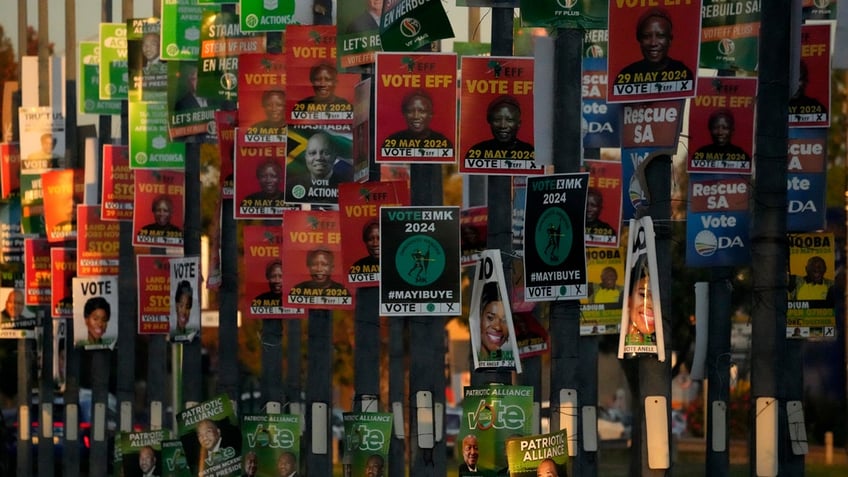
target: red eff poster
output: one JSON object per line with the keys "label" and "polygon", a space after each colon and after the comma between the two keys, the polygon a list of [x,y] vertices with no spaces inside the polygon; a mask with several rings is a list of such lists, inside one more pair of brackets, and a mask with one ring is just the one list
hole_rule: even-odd
{"label": "red eff poster", "polygon": [[25,266],[24,270],[25,282],[25,304],[28,306],[50,306],[51,302],[51,260],[49,243],[46,239],[38,238],[25,238],[24,242]]}
{"label": "red eff poster", "polygon": [[801,55],[799,67],[799,75],[797,88],[789,102],[789,127],[827,127],[831,124],[827,106],[830,102],[830,34],[831,24],[827,24],[802,25],[801,36]]}
{"label": "red eff poster", "polygon": [[167,334],[169,330],[170,304],[170,272],[169,257],[160,255],[137,255],[138,302],[138,334]]}
{"label": "red eff poster", "polygon": [[359,75],[338,72],[336,65],[336,25],[289,25],[286,31],[286,54],[285,58],[287,91],[286,110],[290,112],[289,125],[310,126],[318,128],[330,127],[337,132],[349,132],[352,124],[353,114],[354,88],[359,79]]}
{"label": "red eff poster", "polygon": [[101,219],[100,214],[100,206],[80,205],[77,207],[78,225],[77,250],[77,276],[118,275],[119,271],[120,241],[120,224],[114,221],[108,222]]}
{"label": "red eff poster", "polygon": [[609,4],[608,94],[607,102],[633,102],[647,100],[685,98],[694,96],[700,42],[701,2],[662,2],[664,6],[652,6],[658,2],[637,2],[617,0]]}
{"label": "red eff poster", "polygon": [[286,305],[320,309],[337,308],[352,309],[352,297],[346,285],[346,274],[342,267],[339,211],[312,211],[288,210],[284,212],[283,257],[287,267],[283,279],[283,293]]}
{"label": "red eff poster", "polygon": [[20,189],[20,172],[21,168],[19,147],[17,143],[4,143],[0,145],[0,196],[5,199],[10,197],[14,193],[18,193]]}
{"label": "red eff poster", "polygon": [[456,54],[416,53],[378,53],[375,74],[377,81],[375,97],[376,111],[376,162],[388,162],[455,163],[456,127]]}
{"label": "red eff poster", "polygon": [[76,273],[76,249],[67,247],[54,247],[50,249],[51,276],[51,314],[52,318],[73,318],[73,296],[72,280]]}
{"label": "red eff poster", "polygon": [[689,172],[751,174],[754,137],[754,111],[757,82],[756,78],[723,78],[700,78],[698,82],[698,93],[691,103],[689,126],[689,156],[687,166]]}
{"label": "red eff poster", "polygon": [[80,169],[62,169],[45,172],[41,176],[43,191],[45,225],[47,232],[47,238],[50,243],[55,243],[76,239],[77,225],[75,205],[82,202],[84,189],[84,172]]}
{"label": "red eff poster", "polygon": [[281,250],[283,230],[282,226],[245,225],[243,229],[244,245],[244,252],[243,256],[245,269],[255,271],[246,277],[244,302],[248,302],[246,317],[255,319],[268,318],[302,318],[303,308],[283,307],[283,266]]}
{"label": "red eff poster", "polygon": [[534,175],[543,174],[544,166],[535,162],[533,115],[533,59],[516,57],[463,57],[461,81],[460,173],[523,175]]}
{"label": "red eff poster", "polygon": [[286,86],[285,57],[281,54],[247,54],[239,56],[239,97],[238,124],[245,130],[248,142],[267,142],[276,143],[285,142],[286,128]]}
{"label": "red eff poster", "polygon": [[181,171],[155,170],[136,169],[134,174],[135,184],[135,196],[133,222],[133,246],[183,248],[184,186],[185,174]]}
{"label": "red eff poster", "polygon": [[286,143],[249,142],[244,128],[237,128],[236,135],[235,194],[236,207],[235,212],[235,219],[259,218],[280,219],[285,207],[285,175]]}
{"label": "red eff poster", "polygon": [[222,199],[232,199],[234,190],[234,159],[235,129],[237,126],[236,111],[216,111],[215,115],[220,161],[220,180],[222,195]]}
{"label": "red eff poster", "polygon": [[590,173],[586,205],[584,238],[586,247],[618,247],[621,228],[622,208],[622,191],[621,187],[622,169],[621,163],[616,161],[584,160],[584,164]]}
{"label": "red eff poster", "polygon": [[347,271],[347,277],[351,287],[379,286],[380,277],[379,261],[381,238],[379,223],[379,210],[381,206],[410,206],[409,186],[404,182],[392,181],[390,182],[342,183],[339,187],[339,196],[343,245],[343,269]]}
{"label": "red eff poster", "polygon": [[103,220],[110,220],[131,221],[133,216],[134,171],[129,166],[129,155],[128,146],[107,145],[103,146],[102,184],[101,213]]}

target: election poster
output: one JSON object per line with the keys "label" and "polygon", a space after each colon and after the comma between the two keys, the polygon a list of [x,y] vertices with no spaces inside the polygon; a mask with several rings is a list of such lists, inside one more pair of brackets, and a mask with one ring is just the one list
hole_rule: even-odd
{"label": "election poster", "polygon": [[356,1],[340,2],[337,5],[338,45],[338,54],[340,67],[347,72],[354,72],[374,63],[377,52],[382,51],[379,26],[383,9],[383,0],[360,0]]}
{"label": "election poster", "polygon": [[410,206],[410,196],[409,187],[406,182],[398,181],[384,181],[386,182],[344,183],[339,187],[341,220],[343,269],[347,271],[348,281],[353,288],[379,285],[380,277],[380,260],[381,236],[379,209],[384,206]]}
{"label": "election poster", "polygon": [[584,30],[606,28],[608,15],[607,2],[580,2],[572,0],[543,1],[521,0],[520,5],[521,22],[523,26],[570,28]]}
{"label": "election poster", "polygon": [[47,232],[44,217],[43,193],[41,177],[41,172],[36,173],[21,173],[20,180],[21,227],[23,233],[29,236],[42,236],[46,237]]}
{"label": "election poster", "polygon": [[689,187],[686,239],[686,265],[692,267],[737,266],[750,263],[749,218],[749,202],[752,192],[749,175],[713,175],[699,174],[690,176]]}
{"label": "election poster", "polygon": [[474,206],[468,208],[462,209],[460,215],[460,234],[461,266],[469,266],[476,265],[480,258],[481,254],[486,247],[488,236],[488,206]]}
{"label": "election poster", "polygon": [[283,306],[283,283],[284,267],[281,253],[283,229],[280,225],[271,226],[250,224],[243,227],[244,253],[243,251],[244,269],[256,272],[247,274],[245,285],[245,300],[248,304],[245,317],[258,319],[267,318],[299,318],[303,316],[303,309],[298,307]]}
{"label": "election poster", "polygon": [[755,101],[757,88],[757,78],[702,78],[697,82],[697,95],[691,100],[689,118],[689,154],[686,168],[690,172],[699,172],[745,174],[751,174],[754,140]]}
{"label": "election poster", "polygon": [[834,289],[836,244],[833,233],[788,234],[790,250],[789,263],[789,273],[788,304],[786,330],[786,339],[836,339],[836,321],[835,309],[838,292]]}
{"label": "election poster", "polygon": [[142,334],[167,334],[170,327],[171,305],[170,292],[170,257],[161,255],[137,255],[138,317],[137,333]]}
{"label": "election poster", "polygon": [[359,80],[359,75],[339,72],[337,68],[336,25],[293,25],[286,29],[286,109],[289,113],[288,120],[289,125],[313,129],[328,129],[340,133],[350,134],[353,117],[354,86]]}
{"label": "election poster", "polygon": [[54,111],[50,106],[42,106],[38,107],[23,107],[19,109],[20,153],[20,170],[22,174],[36,174],[59,167],[59,162],[65,155],[66,144],[65,139],[65,122],[61,111]]}
{"label": "election poster", "polygon": [[51,258],[49,241],[43,238],[24,238],[24,252],[25,304],[29,306],[50,306],[51,300],[50,294],[51,288]]}
{"label": "election poster", "polygon": [[196,2],[185,2],[178,0],[163,0],[161,8],[161,19],[160,38],[161,58],[166,61],[170,60],[183,61],[196,61],[200,55],[200,23],[202,19],[203,12],[208,6],[201,5]]}
{"label": "election poster", "polygon": [[283,278],[282,287],[286,305],[314,309],[353,309],[353,297],[348,288],[346,271],[341,268],[341,231],[338,211],[322,211],[288,210],[284,212],[285,231],[282,243],[283,258],[287,268]]}
{"label": "election poster", "polygon": [[121,432],[116,443],[120,448],[122,477],[145,477],[162,475],[163,461],[161,453],[161,441],[169,437],[171,431],[161,429],[143,431]]}
{"label": "election poster", "polygon": [[45,226],[48,232],[47,237],[49,243],[61,243],[67,241],[75,241],[77,234],[77,228],[76,205],[82,202],[84,189],[84,171],[80,169],[58,169],[42,173],[42,180]]}
{"label": "election poster", "polygon": [[72,281],[74,314],[73,322],[74,330],[74,346],[88,350],[114,349],[118,336],[118,283],[117,276],[88,276],[86,277],[74,277]]}
{"label": "election poster", "polygon": [[129,151],[127,146],[104,144],[102,151],[102,173],[101,182],[102,186],[101,207],[101,218],[105,221],[131,221],[133,216],[134,172],[129,166]]}
{"label": "election poster", "polygon": [[25,338],[34,338],[35,334],[33,331],[38,322],[35,312],[25,304],[24,295],[24,290],[18,288],[8,287],[0,288],[0,303],[3,303],[3,309],[0,313],[0,338],[4,339]]}
{"label": "election poster", "polygon": [[607,61],[606,57],[608,30],[590,30],[585,33],[584,38],[585,51],[582,61],[583,66],[581,92],[582,100],[582,121],[583,145],[587,148],[620,147],[620,125],[618,119],[622,105],[607,102]]}
{"label": "election poster", "polygon": [[385,475],[388,464],[389,445],[392,440],[392,431],[393,417],[392,413],[367,412],[348,412],[343,414],[345,439],[345,455],[350,455],[351,477],[368,477]]}
{"label": "election poster", "polygon": [[339,184],[352,181],[354,168],[351,159],[353,150],[350,132],[337,133],[327,128],[318,130],[307,127],[288,127],[288,141],[289,155],[285,171],[286,191],[285,202],[293,204],[301,203],[336,206],[338,202]]}
{"label": "election poster", "polygon": [[100,206],[92,205],[77,205],[78,226],[77,243],[77,265],[76,270],[78,276],[118,275],[120,262],[120,223],[103,221],[100,217]]}
{"label": "election poster", "polygon": [[300,452],[301,416],[297,414],[265,414],[259,415],[247,414],[242,417],[241,427],[242,437],[242,463],[243,475],[255,477],[276,477],[280,475],[300,475],[296,472],[300,467],[301,457]]}
{"label": "election poster", "polygon": [[294,19],[295,5],[295,0],[266,0],[262,2],[246,1],[239,2],[240,8],[240,26],[243,32],[257,32],[284,31],[289,23],[297,23]]}
{"label": "election poster", "polygon": [[134,175],[135,185],[133,225],[133,245],[141,247],[168,247],[183,248],[184,189],[185,173],[180,171],[136,169]]}
{"label": "election poster", "polygon": [[11,273],[16,274],[22,270],[24,247],[24,237],[21,227],[21,209],[20,200],[17,196],[5,201],[0,201],[0,260],[5,263],[8,269]]}
{"label": "election poster", "polygon": [[830,71],[830,52],[831,23],[822,24],[806,24],[801,26],[801,47],[800,62],[798,66],[798,80],[797,87],[789,100],[789,127],[828,127],[830,123],[829,107],[830,103]]}
{"label": "election poster", "polygon": [[128,107],[129,121],[132,126],[129,132],[129,149],[130,167],[134,169],[185,169],[185,143],[173,140],[169,137],[167,104],[163,102],[130,102]]}
{"label": "election poster", "polygon": [[219,175],[221,187],[221,199],[232,199],[234,192],[234,164],[235,142],[235,131],[238,123],[237,120],[236,111],[215,111],[216,128],[218,141],[218,151],[220,159],[220,166]]}
{"label": "election poster", "polygon": [[[370,130],[372,122],[371,113],[371,93],[373,78],[368,77],[356,85],[354,91],[355,100],[354,104],[352,132],[351,138],[353,146],[352,160],[353,164],[353,180],[357,182],[370,181],[371,145],[371,135]],[[382,175],[383,180],[388,180],[388,175]],[[380,164],[381,170],[384,165]]]}
{"label": "election poster", "polygon": [[62,318],[73,318],[73,294],[72,279],[76,274],[76,248],[68,247],[51,247],[50,252],[51,274],[51,286],[50,290],[51,302],[51,317],[55,319]]}
{"label": "election poster", "polygon": [[590,160],[583,160],[584,166],[589,172],[589,187],[587,194],[584,241],[587,247],[617,247],[619,243],[619,233],[621,226],[621,163],[616,161]]}
{"label": "election poster", "polygon": [[633,102],[687,98],[695,95],[695,83],[698,66],[700,38],[700,2],[684,2],[660,6],[647,2],[610,2],[609,11],[608,89],[607,102]]}
{"label": "election poster", "polygon": [[622,105],[621,126],[621,142],[622,148],[651,148],[653,152],[663,151],[671,154],[675,153],[678,143],[683,117],[685,102],[681,101],[650,101]]}
{"label": "election poster", "polygon": [[581,298],[587,296],[587,285],[584,237],[584,221],[589,174],[584,173],[528,177],[525,214],[526,234],[524,253],[525,300],[531,302]]}
{"label": "election poster", "polygon": [[467,57],[462,57],[460,100],[460,173],[519,175],[539,175],[544,173],[544,166],[535,161],[533,114],[533,59],[518,57]]}
{"label": "election poster", "polygon": [[375,90],[376,143],[374,148],[377,162],[431,163],[455,163],[456,125],[457,104],[456,91],[456,55],[444,53],[379,53],[377,57],[375,76],[377,82]]}
{"label": "election poster", "polygon": [[700,67],[724,70],[755,72],[757,67],[761,13],[761,2],[757,0],[749,0],[730,2],[719,0],[704,0],[701,12],[701,36]]}
{"label": "election poster", "polygon": [[568,441],[567,430],[563,429],[547,434],[513,438],[506,441],[506,451],[510,477],[533,477],[542,476],[551,477],[567,475],[568,454]]}
{"label": "election poster", "polygon": [[99,88],[100,80],[100,46],[99,41],[79,41],[78,60],[78,97],[79,113],[84,114],[111,115],[119,115],[121,111],[121,101],[117,99],[101,100]]}
{"label": "election poster", "polygon": [[512,315],[512,309],[504,275],[500,250],[487,249],[482,252],[475,268],[469,308],[469,325],[471,337],[473,361],[475,371],[491,369],[501,371],[508,370],[522,372]]}
{"label": "election poster", "polygon": [[127,31],[128,85],[128,98],[130,102],[137,101],[151,101],[165,103],[167,99],[168,67],[161,57],[160,36],[160,22],[158,18],[151,17],[147,18],[132,18],[127,20]]}
{"label": "election poster", "polygon": [[469,452],[458,452],[458,476],[483,475],[497,475],[498,471],[507,467],[506,443],[508,439],[530,435],[532,431],[533,401],[533,386],[515,386],[492,383],[486,386],[465,387],[463,393],[461,422],[457,440],[457,447],[462,450],[468,445],[474,449]]}
{"label": "election poster", "polygon": [[624,292],[619,340],[618,359],[649,356],[657,358],[661,362],[665,361],[665,352],[661,303],[653,221],[649,215],[638,219],[631,219],[629,224]]}
{"label": "election poster", "polygon": [[285,145],[286,137],[286,79],[285,56],[281,54],[258,53],[239,55],[239,96],[238,123],[246,135],[247,142],[272,143]]}
{"label": "election poster", "polygon": [[837,20],[837,0],[802,0],[802,15],[805,20]]}
{"label": "election poster", "polygon": [[170,258],[168,263],[170,267],[170,296],[173,297],[169,302],[170,319],[169,334],[170,341],[178,343],[190,342],[200,331],[200,313],[201,305],[199,293],[199,288],[201,284],[200,269],[200,260],[198,256],[191,257]]}
{"label": "election poster", "polygon": [[0,143],[0,196],[4,199],[8,199],[20,193],[21,157],[18,143]]}
{"label": "election poster", "polygon": [[181,440],[175,439],[173,440],[164,440],[161,442],[162,470],[162,477],[192,477],[190,471],[182,445]]}
{"label": "election poster", "polygon": [[99,30],[100,63],[99,74],[99,97],[103,100],[124,100],[128,98],[128,61],[127,38],[127,23],[100,23]]}
{"label": "election poster", "polygon": [[234,208],[236,219],[281,219],[283,210],[292,207],[285,203],[285,177],[286,141],[269,143],[251,142],[245,128],[240,127],[235,129],[236,145],[236,157],[234,170],[235,178],[234,198],[238,206]]}
{"label": "election poster", "polygon": [[239,477],[242,473],[241,451],[242,447],[242,439],[232,400],[225,394],[220,394],[195,406],[179,412],[177,418],[178,434],[192,475],[200,477]]}
{"label": "election poster", "polygon": [[414,315],[445,316],[459,314],[461,309],[459,251],[459,207],[382,207],[380,211],[380,225],[383,238],[380,254],[381,271],[380,294],[380,314],[387,316],[407,316]]}
{"label": "election poster", "polygon": [[607,334],[618,334],[621,318],[626,251],[623,243],[621,248],[587,248],[588,297],[580,300],[580,336],[593,336]]}
{"label": "election poster", "polygon": [[381,16],[380,33],[381,42],[385,51],[414,51],[438,40],[455,37],[450,22],[442,2],[435,0],[394,0],[396,1],[385,1],[383,15]]}
{"label": "election poster", "polygon": [[827,192],[826,177],[827,145],[828,128],[790,128],[788,140],[787,179],[787,230],[791,232],[800,232],[825,229],[826,202],[825,197]]}

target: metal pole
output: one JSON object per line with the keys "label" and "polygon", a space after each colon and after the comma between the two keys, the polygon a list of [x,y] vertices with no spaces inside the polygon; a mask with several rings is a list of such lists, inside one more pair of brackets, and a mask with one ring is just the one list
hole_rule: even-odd
{"label": "metal pole", "polygon": [[[306,413],[306,432],[304,436],[309,451],[306,456],[306,469],[307,475],[328,476],[332,474],[331,429],[332,391],[332,313],[328,310],[308,310],[308,346],[309,354],[306,393],[307,408]],[[322,428],[316,428],[312,422],[322,422],[326,425]],[[323,443],[325,448],[315,447],[315,443]],[[325,416],[316,416],[317,413],[325,413]]]}

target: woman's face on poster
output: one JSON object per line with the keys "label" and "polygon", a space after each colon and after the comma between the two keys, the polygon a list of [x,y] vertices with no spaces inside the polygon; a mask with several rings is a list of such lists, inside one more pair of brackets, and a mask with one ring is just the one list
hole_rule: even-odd
{"label": "woman's face on poster", "polygon": [[643,334],[650,334],[654,333],[655,327],[652,294],[650,288],[650,283],[649,276],[642,276],[633,288],[630,298],[629,306],[631,323]]}
{"label": "woman's face on poster", "polygon": [[482,310],[480,322],[481,346],[490,353],[499,349],[508,341],[509,333],[505,318],[504,308],[501,301],[495,300],[486,304]]}

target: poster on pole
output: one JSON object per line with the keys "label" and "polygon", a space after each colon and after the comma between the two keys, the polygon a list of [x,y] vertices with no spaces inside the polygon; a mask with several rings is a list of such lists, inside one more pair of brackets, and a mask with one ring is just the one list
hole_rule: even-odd
{"label": "poster on pole", "polygon": [[242,462],[243,476],[256,477],[277,477],[281,475],[300,475],[296,471],[300,468],[301,456],[300,450],[301,422],[302,417],[297,414],[263,414],[259,415],[245,414],[242,419],[241,425],[242,437]]}
{"label": "poster on pole", "polygon": [[392,440],[392,431],[393,417],[392,413],[367,412],[349,412],[343,414],[345,438],[345,455],[350,455],[351,469],[350,477],[368,477],[385,475],[384,469],[388,467],[389,445]]}
{"label": "poster on pole", "polygon": [[43,238],[24,238],[24,256],[25,260],[24,264],[25,292],[26,292],[25,303],[28,306],[49,306],[51,301],[50,299],[51,285],[51,265],[50,246],[48,241]]}
{"label": "poster on pole", "polygon": [[506,442],[506,452],[509,465],[509,476],[514,477],[551,477],[567,475],[568,454],[568,437],[566,428],[550,433],[550,434],[511,438]]}
{"label": "poster on pole", "polygon": [[399,316],[419,315],[442,316],[456,315],[461,312],[459,249],[459,207],[383,207],[380,211],[380,226],[383,238],[380,254],[381,272],[380,295],[380,315]]}
{"label": "poster on pole", "polygon": [[283,228],[280,224],[274,225],[264,225],[246,224],[243,228],[244,251],[243,255],[244,269],[256,271],[247,275],[244,285],[246,295],[243,302],[247,302],[245,317],[257,319],[272,318],[302,318],[304,313],[303,308],[283,306],[283,283],[284,267],[281,254]]}
{"label": "poster on pole", "polygon": [[101,23],[99,29],[100,65],[99,74],[100,72],[99,84],[100,88],[99,95],[101,100],[127,100],[129,86],[128,77],[127,23]]}
{"label": "poster on pole", "polygon": [[660,362],[665,361],[665,352],[662,315],[654,229],[651,217],[647,216],[637,219],[630,219],[626,267],[627,274],[625,280],[618,353],[618,358],[656,357]]}
{"label": "poster on pole", "polygon": [[139,334],[167,334],[169,330],[170,314],[170,257],[161,255],[137,255],[138,311],[138,325],[137,329]]}
{"label": "poster on pole", "polygon": [[789,127],[829,127],[830,123],[829,109],[831,94],[831,67],[830,63],[831,51],[830,45],[831,33],[831,23],[822,24],[806,24],[801,26],[801,48],[797,88],[789,99]]}
{"label": "poster on pole", "polygon": [[53,319],[62,318],[73,318],[73,291],[72,280],[76,273],[76,248],[66,247],[51,247],[50,251],[52,276],[51,279],[51,315]]}
{"label": "poster on pole", "polygon": [[474,273],[471,299],[469,307],[469,323],[474,367],[475,371],[485,370],[510,371],[522,372],[510,300],[504,276],[500,250],[487,249],[482,252]]}
{"label": "poster on pole", "polygon": [[120,262],[120,223],[103,221],[100,217],[100,206],[94,205],[77,205],[78,224],[77,245],[77,276],[118,275]]}
{"label": "poster on pole", "polygon": [[827,163],[828,128],[790,128],[788,142],[787,175],[787,232],[801,232],[824,229],[826,225]]}
{"label": "poster on pole", "polygon": [[589,336],[607,334],[619,334],[624,287],[626,248],[623,243],[621,248],[612,249],[608,248],[587,248],[588,272],[588,296],[580,301],[580,336]]}
{"label": "poster on pole", "polygon": [[170,431],[164,429],[128,432],[121,432],[115,443],[120,449],[122,477],[152,477],[162,475],[164,464],[161,453],[161,444],[163,439],[168,438]]}
{"label": "poster on pole", "polygon": [[789,287],[786,332],[786,339],[805,339],[836,340],[836,303],[839,298],[834,286],[836,277],[835,262],[836,246],[833,233],[807,233],[788,235],[790,249],[789,266]]}
{"label": "poster on pole", "polygon": [[74,346],[88,350],[113,349],[117,343],[118,333],[118,283],[117,276],[90,276],[86,277],[76,277],[72,280],[74,313],[73,323],[74,329]]}
{"label": "poster on pole", "polygon": [[588,172],[571,174],[559,174],[528,178],[525,213],[526,233],[524,252],[525,300],[532,302],[584,298],[587,294],[587,285],[584,234],[585,215],[589,176]]}
{"label": "poster on pole", "polygon": [[76,205],[83,201],[84,185],[84,171],[80,169],[58,169],[42,173],[43,198],[45,209],[45,226],[48,232],[47,237],[49,242],[55,244],[69,241],[74,242],[77,236],[77,226]]}
{"label": "poster on pole", "polygon": [[135,185],[133,227],[134,232],[132,244],[136,246],[157,247],[172,247],[183,248],[184,192],[185,173],[181,171],[155,170],[137,169],[134,175]]}
{"label": "poster on pole", "polygon": [[227,394],[220,394],[195,406],[179,412],[177,418],[178,433],[192,475],[200,477],[239,477],[242,472],[241,458],[242,440],[233,404]]}
{"label": "poster on pole", "polygon": [[99,95],[100,73],[100,46],[98,41],[80,41],[78,54],[79,61],[78,82],[78,96],[79,112],[83,114],[112,115],[121,115],[121,100],[101,100]]}
{"label": "poster on pole", "polygon": [[169,337],[172,342],[190,342],[200,331],[200,312],[201,306],[199,292],[199,288],[201,284],[200,273],[200,260],[198,256],[193,257],[173,258],[169,259],[170,271],[170,317]]}
{"label": "poster on pole", "polygon": [[134,172],[129,166],[129,150],[127,146],[104,144],[102,151],[102,173],[101,182],[102,186],[101,207],[101,219],[105,221],[131,221],[133,214]]}

